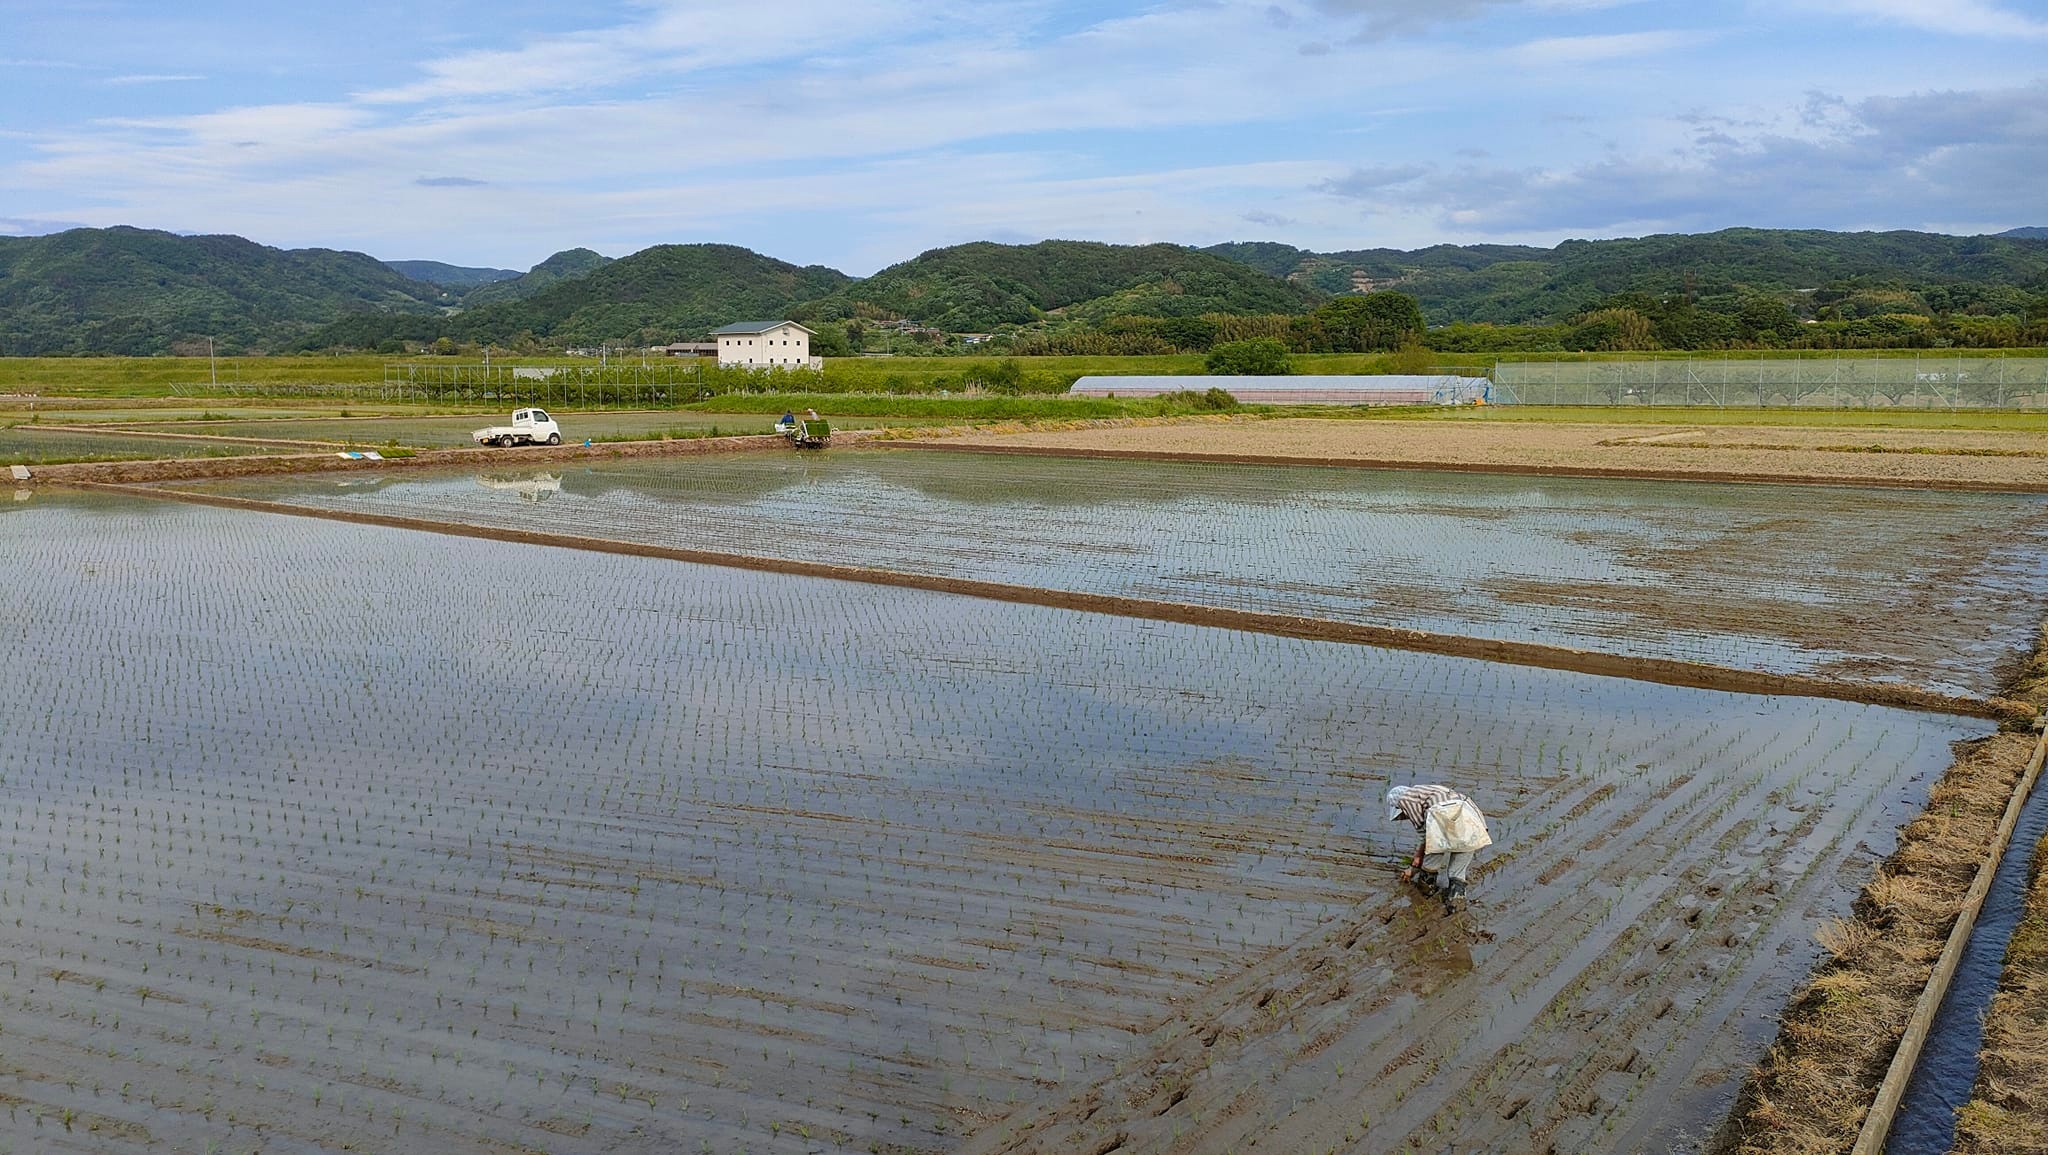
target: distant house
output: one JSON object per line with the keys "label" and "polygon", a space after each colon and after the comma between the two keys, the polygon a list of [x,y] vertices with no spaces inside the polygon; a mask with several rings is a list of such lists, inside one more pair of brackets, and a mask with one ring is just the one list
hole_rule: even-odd
{"label": "distant house", "polygon": [[704,342],[676,342],[665,345],[653,346],[650,352],[679,357],[716,357],[719,353],[718,343],[711,341]]}
{"label": "distant house", "polygon": [[809,344],[813,331],[797,323],[788,321],[754,321],[734,323],[717,329],[710,335],[717,343],[718,366],[757,369],[780,369],[821,368],[821,360],[810,357]]}

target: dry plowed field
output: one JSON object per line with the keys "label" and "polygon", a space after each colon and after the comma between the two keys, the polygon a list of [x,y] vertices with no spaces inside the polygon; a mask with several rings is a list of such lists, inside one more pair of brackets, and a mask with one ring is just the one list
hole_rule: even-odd
{"label": "dry plowed field", "polygon": [[[0,700],[1,1133],[30,1150],[728,1151],[1183,1150],[1658,1150],[1712,1125],[1812,955],[1813,925],[1845,902],[1976,721],[1813,699],[1755,697],[854,584],[127,498],[46,491],[0,508],[10,689]],[[1376,803],[1388,780],[1455,781],[1492,815],[1495,838],[1467,911],[1450,918],[1402,892],[1383,860],[1406,848]],[[529,510],[558,500],[463,482]]]}
{"label": "dry plowed field", "polygon": [[1507,419],[1422,421],[1216,419],[1205,421],[1045,432],[967,434],[946,439],[949,445],[1113,453],[1179,454],[1307,461],[1405,463],[1419,467],[1503,469],[1536,472],[1690,475],[1704,479],[1765,477],[2048,490],[2048,432],[1895,428],[1819,429],[1798,427],[1526,422]]}

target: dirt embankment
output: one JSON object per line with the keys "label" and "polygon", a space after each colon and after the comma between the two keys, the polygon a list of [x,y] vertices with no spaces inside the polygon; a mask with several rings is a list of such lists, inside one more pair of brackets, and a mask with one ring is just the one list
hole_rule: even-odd
{"label": "dirt embankment", "polygon": [[2048,433],[1897,429],[1868,430],[1846,437],[1836,431],[1748,426],[1737,431],[1673,430],[1668,426],[1461,420],[1457,421],[1206,418],[1168,422],[1108,422],[1072,429],[952,432],[946,435],[900,434],[889,444],[1007,453],[1118,457],[1248,464],[1307,464],[1369,468],[1449,470],[1533,475],[1888,486],[2048,493]]}
{"label": "dirt embankment", "polygon": [[[411,455],[357,460],[327,453],[60,464],[32,467],[31,482],[126,484],[284,474],[442,467],[506,467],[579,460],[667,457],[786,448],[789,442],[773,434],[573,445],[520,447],[515,449],[465,448],[420,451]],[[835,444],[852,444],[869,435],[865,430],[834,434]]]}
{"label": "dirt embankment", "polygon": [[[1852,917],[1829,922],[1818,934],[1828,956],[1782,1017],[1779,1037],[1745,1085],[1742,1101],[1715,1146],[1738,1155],[1813,1155],[1851,1150],[1983,862],[2038,744],[2034,735],[2023,730],[1999,734],[1969,746],[1931,791],[1925,811],[1902,829],[1899,849],[1884,862],[1856,902]],[[2029,670],[2007,695],[2012,700],[2048,707],[2048,633]],[[2041,1045],[2048,1028],[2034,1022],[2031,1072],[2048,1087],[2048,1068]]]}

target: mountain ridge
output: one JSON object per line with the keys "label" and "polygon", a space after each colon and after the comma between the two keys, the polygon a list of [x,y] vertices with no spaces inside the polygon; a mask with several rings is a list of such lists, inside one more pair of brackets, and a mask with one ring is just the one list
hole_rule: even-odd
{"label": "mountain ridge", "polygon": [[334,317],[353,310],[437,311],[444,295],[439,288],[407,277],[364,253],[330,249],[276,249],[233,235],[189,236],[117,225],[107,229],[74,229],[33,237],[0,237],[0,355],[126,354],[151,355],[210,340],[223,352],[270,350]]}
{"label": "mountain ridge", "polygon": [[409,278],[448,289],[467,289],[486,284],[516,278],[521,275],[518,271],[496,268],[459,266],[431,260],[388,260],[380,263]]}
{"label": "mountain ridge", "polygon": [[[1316,251],[1274,241],[1238,241],[1200,248],[1057,240],[1019,246],[980,241],[932,249],[861,279],[821,265],[799,266],[734,245],[658,245],[614,261],[586,248],[559,252],[522,274],[462,288],[409,278],[406,268],[441,278],[510,272],[422,262],[387,262],[345,249],[277,249],[231,235],[191,236],[119,226],[0,239],[0,355],[153,354],[201,349],[209,338],[221,352],[403,348],[440,340],[501,343],[519,349],[610,343],[658,343],[695,337],[736,317],[778,315],[814,323],[890,320],[953,332],[1129,328],[1126,318],[1190,318],[1206,314],[1301,315],[1333,296],[1391,289],[1416,297],[1430,324],[1560,325],[1619,303],[1644,314],[1683,308],[1768,319],[1787,340],[1786,318],[1878,319],[1888,316],[2018,317],[2025,326],[2048,314],[2048,239],[2029,227],[1998,235],[1738,229],[1529,246],[1488,244]],[[1723,340],[1719,329],[1705,329],[1687,340]]]}
{"label": "mountain ridge", "polygon": [[986,331],[1002,325],[1027,325],[1053,315],[1097,321],[1116,315],[1191,316],[1214,312],[1297,313],[1311,307],[1322,295],[1265,275],[1247,275],[1244,266],[1189,247],[1166,244],[1122,246],[1090,241],[1049,240],[1027,245],[975,242],[929,250],[853,283],[832,297],[806,304],[797,320],[838,320],[864,315],[892,315],[950,331]]}
{"label": "mountain ridge", "polygon": [[1646,237],[1564,241],[1548,249],[1511,245],[1433,246],[1415,250],[1365,249],[1321,253],[1273,242],[1230,242],[1203,250],[1330,292],[1394,289],[1418,298],[1430,323],[1554,324],[1594,308],[1620,292],[1705,297],[1720,295],[1790,295],[1861,280],[1869,287],[1976,287],[1987,300],[2011,292],[2048,290],[2048,244],[2026,237],[1964,237],[1908,231],[1846,232],[1736,228],[1701,234],[1654,234]]}
{"label": "mountain ridge", "polygon": [[786,313],[798,303],[832,293],[851,280],[845,274],[820,266],[798,267],[732,244],[657,245],[570,277],[561,277],[523,298],[493,301],[459,313],[433,315],[363,312],[334,321],[301,339],[294,347],[303,350],[335,348],[387,348],[395,343],[486,342],[518,347],[542,345],[584,346],[608,343],[649,344],[672,342],[678,334],[700,334],[737,316]]}
{"label": "mountain ridge", "polygon": [[525,272],[506,279],[476,285],[463,295],[462,304],[466,309],[503,301],[520,300],[537,294],[557,282],[584,276],[610,263],[612,259],[587,248],[580,247],[555,253]]}

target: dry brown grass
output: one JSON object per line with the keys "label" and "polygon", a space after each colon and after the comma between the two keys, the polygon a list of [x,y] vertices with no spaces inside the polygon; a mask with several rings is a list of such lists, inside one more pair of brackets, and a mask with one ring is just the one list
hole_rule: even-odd
{"label": "dry brown grass", "polygon": [[[1750,1078],[1717,1148],[1746,1155],[1816,1155],[1849,1151],[1961,906],[2035,745],[2032,734],[2009,731],[1967,746],[1931,791],[1927,808],[1902,829],[1899,846],[1856,900],[1852,918],[1829,921],[1816,934],[1828,955],[1782,1016],[1780,1036]],[[2016,995],[2027,1011],[1999,1016],[2007,1027],[1996,1062],[1987,1052],[1986,1079],[1997,1083],[1997,1092],[1971,1107],[1971,1118],[2003,1138],[1970,1150],[1987,1153],[2048,1150],[2048,924],[2029,938],[2044,950],[2031,992]],[[2048,647],[2043,645],[2026,675],[2007,694],[2038,705],[2048,697]],[[2048,920],[2048,896],[2036,880],[2037,916]],[[2025,1071],[2040,1081],[2022,1083]]]}

